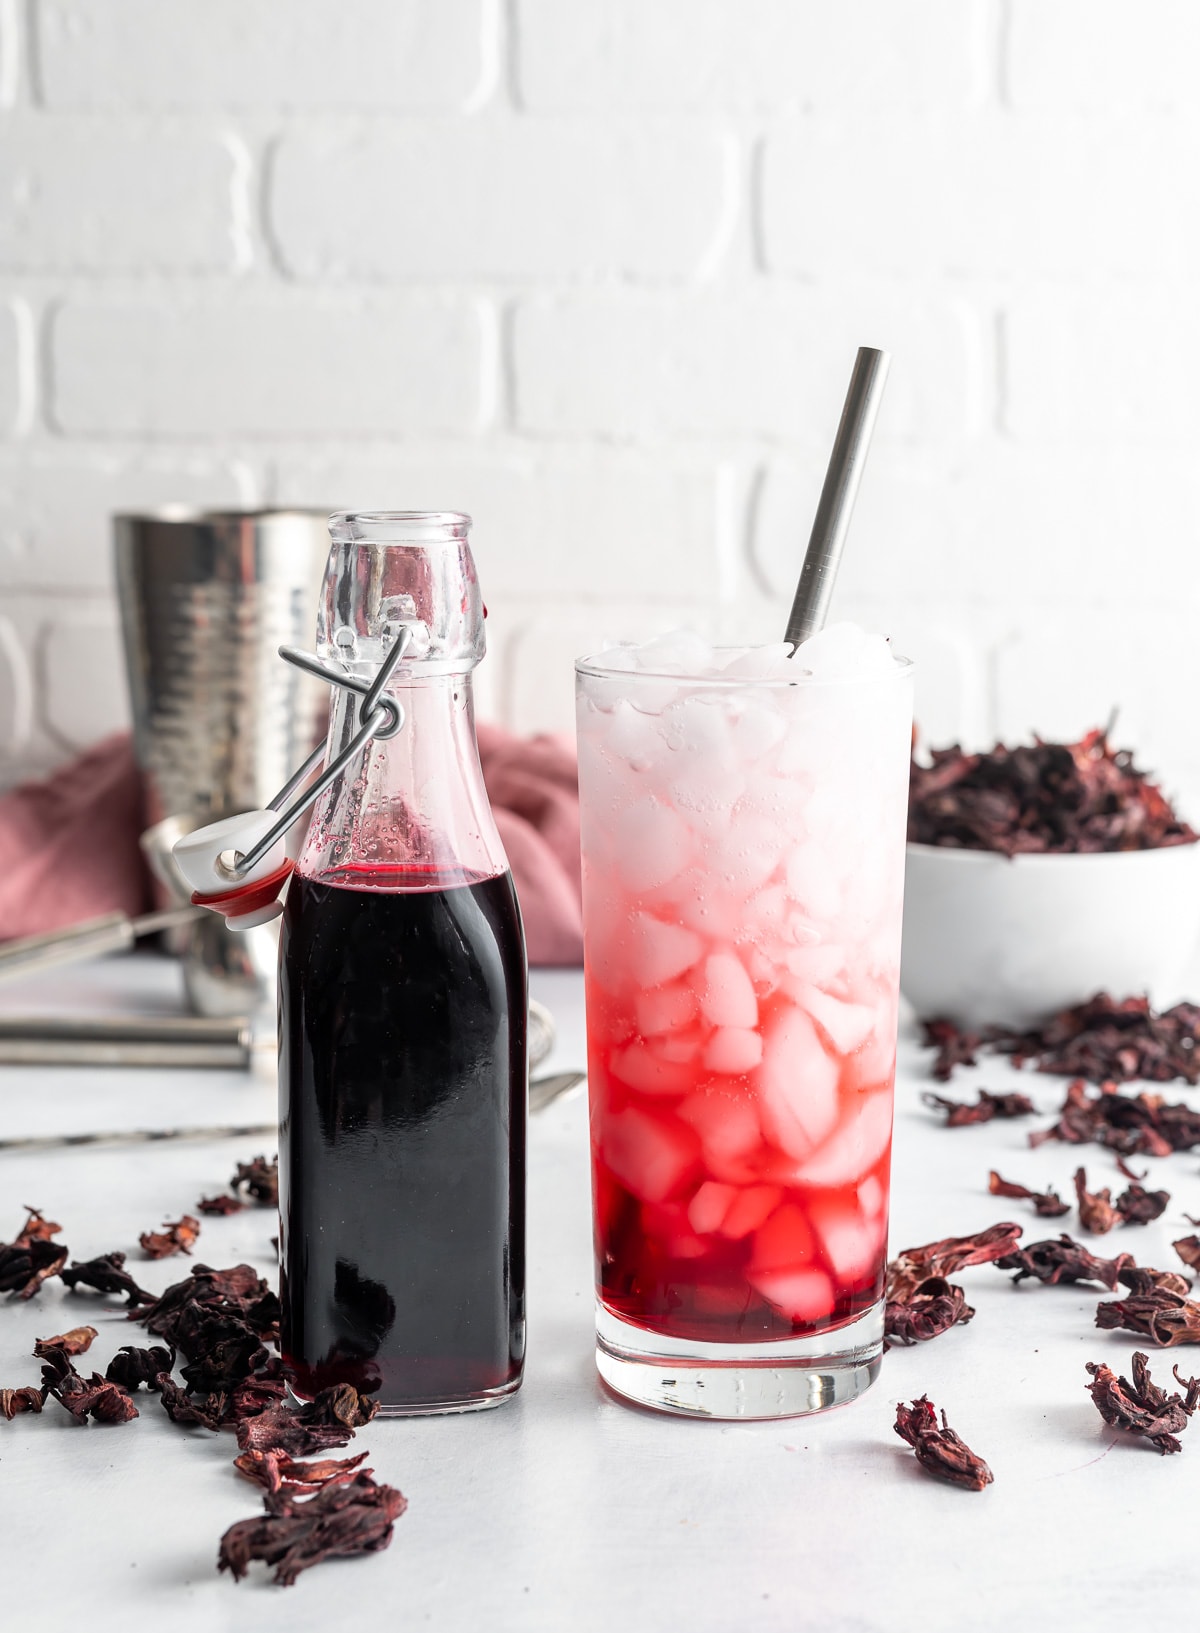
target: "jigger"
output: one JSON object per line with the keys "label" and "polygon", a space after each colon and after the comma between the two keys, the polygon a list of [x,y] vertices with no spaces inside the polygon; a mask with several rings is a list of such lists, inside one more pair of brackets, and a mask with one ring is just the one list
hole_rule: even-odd
{"label": "jigger", "polygon": [[[193,511],[172,507],[159,513],[118,515],[113,519],[116,569],[137,756],[147,784],[149,824],[168,820],[177,834],[264,804],[323,734],[324,687],[276,658],[279,645],[303,642],[309,634],[329,548],[327,513],[307,510]],[[194,1010],[205,1015],[250,1014],[274,1003],[275,937],[269,926],[234,935],[212,914],[178,930],[187,997]]]}

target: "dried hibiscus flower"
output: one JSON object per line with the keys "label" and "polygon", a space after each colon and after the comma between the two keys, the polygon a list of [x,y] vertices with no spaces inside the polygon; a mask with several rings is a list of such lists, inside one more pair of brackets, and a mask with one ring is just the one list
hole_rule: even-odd
{"label": "dried hibiscus flower", "polygon": [[236,1427],[239,1447],[243,1450],[281,1451],[296,1457],[305,1457],[343,1445],[352,1437],[356,1429],[371,1421],[378,1410],[378,1403],[363,1396],[351,1385],[343,1384],[324,1389],[309,1403],[294,1405],[285,1402],[270,1407],[254,1416],[240,1419]]}
{"label": "dried hibiscus flower", "polygon": [[263,1342],[277,1337],[279,1309],[278,1298],[250,1266],[241,1264],[223,1272],[199,1264],[188,1277],[170,1287],[146,1309],[132,1314],[154,1334],[164,1338],[184,1355],[188,1363],[180,1370],[190,1390],[203,1394],[228,1389],[249,1376],[268,1359]]}
{"label": "dried hibiscus flower", "polygon": [[244,1418],[254,1417],[287,1399],[287,1386],[281,1357],[274,1355],[258,1365],[248,1377],[235,1384],[230,1392],[227,1413],[228,1420],[235,1423]]}
{"label": "dried hibiscus flower", "polygon": [[1200,1237],[1193,1235],[1174,1241],[1172,1245],[1180,1257],[1191,1269],[1200,1271]]}
{"label": "dried hibiscus flower", "polygon": [[1170,1202],[1170,1194],[1165,1191],[1147,1191],[1135,1181],[1117,1199],[1115,1205],[1123,1225],[1146,1224],[1161,1216]]}
{"label": "dried hibiscus flower", "polygon": [[17,1388],[0,1388],[0,1416],[9,1421],[19,1414],[28,1413],[40,1414],[43,1410],[46,1392],[37,1386],[24,1386]]}
{"label": "dried hibiscus flower", "polygon": [[234,1191],[240,1193],[244,1191],[260,1205],[274,1207],[278,1206],[278,1161],[277,1157],[268,1162],[265,1155],[259,1155],[247,1164],[239,1164],[231,1182]]}
{"label": "dried hibiscus flower", "polygon": [[950,1428],[943,1410],[939,1427],[936,1410],[927,1397],[923,1396],[907,1407],[898,1402],[895,1432],[913,1447],[920,1465],[933,1476],[967,1489],[981,1491],[994,1478],[987,1464],[972,1451],[955,1431]]}
{"label": "dried hibiscus flower", "polygon": [[1052,1189],[1039,1193],[1022,1185],[1004,1180],[995,1169],[989,1172],[989,1194],[1012,1199],[1025,1199],[1033,1202],[1035,1214],[1044,1217],[1060,1217],[1070,1212],[1069,1205]]}
{"label": "dried hibiscus flower", "polygon": [[975,1103],[959,1102],[931,1093],[923,1094],[922,1099],[930,1108],[946,1112],[946,1127],[960,1127],[988,1122],[994,1119],[1011,1119],[1035,1114],[1036,1109],[1027,1096],[1017,1093],[996,1095],[981,1089]]}
{"label": "dried hibiscus flower", "polygon": [[67,1356],[74,1357],[87,1351],[98,1335],[98,1330],[90,1325],[78,1327],[48,1339],[36,1339],[33,1354],[39,1358],[47,1358],[52,1352],[61,1350]]}
{"label": "dried hibiscus flower", "polygon": [[62,1280],[70,1290],[75,1291],[80,1287],[87,1287],[104,1294],[126,1294],[130,1309],[155,1303],[155,1296],[140,1288],[124,1268],[126,1256],[123,1252],[115,1251],[84,1262],[75,1261],[61,1272]]}
{"label": "dried hibiscus flower", "polygon": [[1200,1400],[1200,1379],[1192,1378],[1185,1383],[1176,1366],[1173,1377],[1185,1390],[1184,1396],[1169,1394],[1151,1381],[1146,1353],[1135,1352],[1132,1359],[1133,1382],[1117,1376],[1103,1363],[1086,1363],[1093,1380],[1087,1387],[1099,1412],[1107,1423],[1145,1437],[1164,1455],[1183,1450],[1178,1436],[1185,1429]]}
{"label": "dried hibiscus flower", "polygon": [[1081,1167],[1075,1171],[1074,1180],[1080,1223],[1083,1229],[1091,1234],[1104,1234],[1112,1229],[1118,1217],[1118,1213],[1111,1200],[1111,1191],[1106,1189],[1092,1193],[1087,1190],[1086,1170]]}
{"label": "dried hibiscus flower", "polygon": [[941,1081],[948,1082],[956,1066],[975,1066],[982,1041],[981,1034],[961,1029],[950,1020],[934,1019],[922,1021],[924,1046],[938,1050],[932,1069],[932,1076]]}
{"label": "dried hibiscus flower", "polygon": [[16,1239],[18,1243],[26,1244],[35,1241],[46,1241],[51,1239],[61,1231],[62,1227],[59,1223],[47,1220],[40,1210],[25,1204],[27,1218]]}
{"label": "dried hibiscus flower", "polygon": [[197,1425],[215,1432],[224,1427],[226,1399],[223,1394],[211,1393],[203,1397],[192,1394],[180,1387],[165,1370],[154,1381],[153,1387],[160,1396],[164,1410],[174,1423],[185,1426]]}
{"label": "dried hibiscus flower", "polygon": [[998,1269],[1015,1271],[1014,1283],[1031,1277],[1047,1285],[1072,1284],[1082,1281],[1094,1281],[1114,1291],[1123,1271],[1134,1263],[1131,1255],[1123,1253],[1111,1260],[1094,1257],[1080,1244],[1065,1233],[1058,1237],[1032,1243],[1023,1248],[1017,1248],[995,1261]]}
{"label": "dried hibiscus flower", "polygon": [[247,1206],[246,1202],[232,1195],[221,1194],[211,1197],[202,1197],[197,1204],[198,1209],[201,1214],[212,1216],[227,1216],[244,1210]]}
{"label": "dried hibiscus flower", "polygon": [[200,1222],[193,1216],[184,1215],[178,1221],[164,1223],[160,1232],[148,1232],[139,1236],[140,1247],[149,1259],[160,1259],[180,1253],[189,1255],[200,1233]]}
{"label": "dried hibiscus flower", "polygon": [[1138,1295],[1159,1290],[1163,1290],[1186,1297],[1192,1291],[1192,1283],[1182,1275],[1173,1271],[1163,1271],[1148,1267],[1139,1267],[1132,1263],[1121,1269],[1119,1277],[1121,1284],[1130,1292]]}
{"label": "dried hibiscus flower", "polygon": [[966,1302],[962,1289],[940,1277],[931,1277],[917,1286],[905,1300],[888,1301],[885,1305],[885,1337],[888,1347],[896,1343],[907,1346],[928,1341],[957,1324],[967,1324],[976,1313]]}
{"label": "dried hibiscus flower", "polygon": [[1175,812],[1159,788],[1135,765],[1130,751],[1111,748],[1106,730],[1094,729],[1074,744],[1049,743],[1035,737],[1033,745],[1011,748],[999,743],[988,753],[965,753],[958,745],[932,751],[928,767],[912,760],[908,838],[922,844],[990,851],[1004,855],[1141,850],[1194,842],[1198,836]]}
{"label": "dried hibiscus flower", "polygon": [[1159,1286],[1146,1291],[1132,1294],[1126,1299],[1102,1303],[1098,1306],[1095,1319],[1097,1327],[1108,1330],[1125,1329],[1146,1337],[1158,1347],[1170,1347],[1180,1344],[1200,1343],[1200,1305],[1181,1294]]}
{"label": "dried hibiscus flower", "polygon": [[140,1385],[156,1392],[160,1374],[170,1375],[175,1361],[174,1351],[160,1346],[145,1348],[123,1345],[107,1366],[105,1377],[133,1393]]}
{"label": "dried hibiscus flower", "polygon": [[70,1249],[52,1239],[62,1226],[45,1218],[40,1211],[26,1205],[27,1219],[11,1243],[0,1243],[0,1292],[10,1292],[20,1299],[27,1300],[35,1295],[46,1280],[60,1274]]}
{"label": "dried hibiscus flower", "polygon": [[[276,1451],[247,1450],[234,1459],[234,1467],[247,1478],[269,1491],[287,1490],[297,1495],[310,1494],[330,1485],[340,1484],[352,1479],[369,1454],[365,1452],[354,1457],[303,1462],[295,1460],[285,1453]],[[372,1475],[373,1469],[362,1469],[362,1475]]]}
{"label": "dried hibiscus flower", "polygon": [[1075,1079],[1069,1086],[1056,1124],[1029,1136],[1031,1146],[1053,1139],[1075,1144],[1094,1142],[1125,1155],[1136,1153],[1159,1157],[1200,1144],[1200,1113],[1181,1103],[1167,1104],[1156,1094],[1121,1095],[1110,1082],[1092,1094],[1082,1079]]}
{"label": "dried hibiscus flower", "polygon": [[129,1393],[119,1385],[94,1373],[90,1379],[83,1378],[71,1364],[71,1351],[64,1345],[53,1346],[47,1343],[39,1343],[38,1352],[43,1359],[42,1377],[44,1390],[53,1397],[81,1424],[89,1417],[98,1422],[110,1424],[126,1422],[139,1415]]}
{"label": "dried hibiscus flower", "polygon": [[233,1524],[222,1538],[219,1553],[219,1570],[230,1570],[236,1580],[245,1576],[253,1559],[275,1566],[275,1581],[281,1585],[292,1585],[301,1571],[331,1558],[353,1556],[386,1548],[392,1539],[394,1521],[402,1515],[407,1505],[402,1493],[359,1472],[351,1481],[324,1488],[302,1501],[285,1490],[265,1494],[263,1516]]}
{"label": "dried hibiscus flower", "polygon": [[932,1277],[946,1277],[967,1266],[991,1262],[1012,1251],[1022,1233],[1022,1227],[1012,1222],[1003,1222],[973,1235],[943,1239],[922,1246],[903,1250],[887,1267],[886,1298],[893,1302],[906,1302],[923,1282]]}

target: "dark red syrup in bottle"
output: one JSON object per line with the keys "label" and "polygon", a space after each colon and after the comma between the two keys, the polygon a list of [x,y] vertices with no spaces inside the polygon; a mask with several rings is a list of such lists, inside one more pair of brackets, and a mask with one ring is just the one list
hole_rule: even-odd
{"label": "dark red syrup in bottle", "polygon": [[519,914],[511,877],[426,872],[410,865],[348,868],[291,880],[282,927],[280,1001],[282,1349],[300,1396],[343,1381],[377,1392],[384,1409],[431,1410],[502,1398],[520,1383],[525,1339],[524,1155],[526,970]]}

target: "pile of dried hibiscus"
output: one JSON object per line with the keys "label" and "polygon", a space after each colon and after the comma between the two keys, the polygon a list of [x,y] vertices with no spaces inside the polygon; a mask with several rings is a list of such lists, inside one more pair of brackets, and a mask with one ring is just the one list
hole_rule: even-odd
{"label": "pile of dried hibiscus", "polygon": [[923,844],[990,851],[1008,856],[1036,852],[1074,853],[1148,849],[1195,842],[1199,835],[1178,817],[1159,788],[1134,766],[1131,752],[1111,749],[1105,730],[1092,730],[1075,744],[1048,743],[1036,738],[1033,745],[1011,748],[998,744],[988,753],[967,754],[958,746],[932,751],[928,767],[912,760],[908,839]]}
{"label": "pile of dried hibiscus", "polygon": [[1102,991],[1084,1003],[1059,1012],[1048,1021],[1025,1029],[992,1027],[972,1032],[942,1018],[923,1022],[925,1045],[938,1050],[932,1069],[935,1078],[947,1082],[957,1066],[973,1066],[984,1049],[1009,1056],[1017,1067],[1032,1064],[1039,1073],[1081,1078],[1096,1084],[1141,1079],[1160,1083],[1180,1079],[1195,1086],[1200,1080],[1200,1006],[1184,1002],[1157,1014],[1143,995],[1118,1001]]}
{"label": "pile of dried hibiscus", "polygon": [[[394,1521],[405,1511],[406,1500],[397,1489],[377,1483],[363,1463],[368,1454],[339,1459],[323,1455],[345,1444],[375,1416],[379,1406],[347,1384],[327,1388],[305,1405],[289,1400],[284,1366],[277,1350],[279,1307],[277,1296],[249,1264],[221,1270],[199,1264],[157,1298],[139,1287],[125,1269],[125,1254],[116,1252],[67,1267],[68,1248],[55,1240],[61,1227],[33,1209],[12,1244],[0,1244],[0,1288],[27,1299],[58,1274],[70,1289],[126,1298],[129,1320],[141,1323],[160,1344],[122,1346],[102,1374],[83,1377],[74,1365],[99,1335],[88,1325],[36,1342],[34,1354],[42,1362],[40,1383],[0,1389],[0,1417],[41,1412],[52,1398],[79,1422],[125,1423],[140,1415],[136,1401],[140,1389],[157,1396],[166,1415],[176,1424],[234,1433],[240,1450],[233,1466],[263,1489],[263,1514],[230,1526],[220,1544],[218,1567],[242,1578],[254,1559],[275,1567],[275,1582],[289,1586],[304,1569],[328,1559],[377,1551],[389,1545]],[[260,1158],[240,1168],[233,1184],[268,1206],[277,1198],[275,1166]],[[172,1226],[143,1245],[148,1257],[189,1249],[200,1227],[186,1215],[184,1230]],[[205,1213],[231,1211],[208,1206]]]}

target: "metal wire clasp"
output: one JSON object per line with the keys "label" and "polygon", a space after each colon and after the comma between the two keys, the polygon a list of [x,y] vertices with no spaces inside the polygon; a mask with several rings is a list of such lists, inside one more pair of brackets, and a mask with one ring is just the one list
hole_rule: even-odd
{"label": "metal wire clasp", "polygon": [[405,716],[402,706],[382,694],[395,669],[413,639],[411,627],[403,625],[374,678],[367,683],[313,654],[290,646],[279,646],[278,655],[292,665],[362,698],[357,707],[358,728],[353,737],[298,798],[292,798],[324,760],[326,745],[320,744],[266,806],[266,810],[280,812],[279,819],[245,854],[236,853],[224,870],[233,881],[242,880],[364,749],[370,740],[388,740],[403,727]]}

